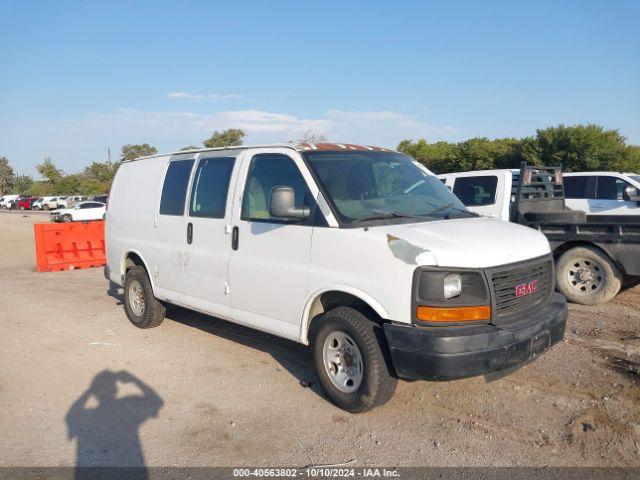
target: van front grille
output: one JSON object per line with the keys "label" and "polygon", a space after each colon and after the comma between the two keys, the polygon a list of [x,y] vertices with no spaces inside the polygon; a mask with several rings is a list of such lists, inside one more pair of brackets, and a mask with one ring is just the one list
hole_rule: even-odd
{"label": "van front grille", "polygon": [[546,301],[550,297],[554,285],[552,260],[548,256],[543,259],[523,262],[506,267],[500,267],[500,270],[493,270],[489,272],[493,292],[494,318],[494,323],[506,323],[513,316],[524,312]]}

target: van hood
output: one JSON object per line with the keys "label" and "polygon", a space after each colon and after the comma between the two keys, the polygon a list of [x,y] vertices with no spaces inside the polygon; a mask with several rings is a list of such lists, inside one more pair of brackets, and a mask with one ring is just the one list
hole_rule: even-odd
{"label": "van hood", "polygon": [[491,218],[471,218],[446,220],[411,224],[371,227],[370,230],[386,235],[387,244],[394,256],[408,264],[479,268],[484,268],[507,264],[539,257],[550,253],[550,246],[546,236],[531,228]]}

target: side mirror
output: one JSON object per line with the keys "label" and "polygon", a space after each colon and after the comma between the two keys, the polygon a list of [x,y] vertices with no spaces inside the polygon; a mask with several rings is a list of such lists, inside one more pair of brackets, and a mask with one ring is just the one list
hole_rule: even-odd
{"label": "side mirror", "polygon": [[625,188],[623,195],[624,200],[640,202],[640,195],[637,188],[632,186],[629,186]]}
{"label": "side mirror", "polygon": [[310,213],[309,207],[295,207],[295,193],[293,187],[283,186],[277,186],[272,189],[270,197],[269,211],[271,216],[279,218],[292,219],[304,219],[309,217]]}

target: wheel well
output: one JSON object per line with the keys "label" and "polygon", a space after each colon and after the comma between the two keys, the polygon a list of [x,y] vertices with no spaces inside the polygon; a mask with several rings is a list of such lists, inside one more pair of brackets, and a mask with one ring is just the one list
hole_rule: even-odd
{"label": "wheel well", "polygon": [[314,325],[319,316],[328,311],[341,306],[348,306],[360,312],[368,318],[378,324],[384,323],[384,320],[378,314],[367,302],[352,294],[341,291],[328,291],[321,294],[314,299],[309,310],[307,318],[307,326],[305,334],[305,340],[313,324]]}
{"label": "wheel well", "polygon": [[613,259],[609,253],[601,247],[593,243],[581,241],[571,241],[562,244],[555,249],[553,253],[554,260],[557,260],[562,254],[571,249],[577,247],[589,247],[598,250],[602,253],[608,257],[613,261]]}
{"label": "wheel well", "polygon": [[553,251],[554,261],[557,261],[562,254],[571,249],[577,247],[588,247],[597,250],[607,257],[621,272],[625,271],[623,267],[612,257],[612,255],[603,248],[596,244],[588,242],[580,241],[570,241],[572,242],[567,242],[559,246]]}
{"label": "wheel well", "polygon": [[133,252],[131,252],[126,255],[124,266],[124,275],[130,269],[135,266],[142,266],[146,271],[146,267],[140,256]]}

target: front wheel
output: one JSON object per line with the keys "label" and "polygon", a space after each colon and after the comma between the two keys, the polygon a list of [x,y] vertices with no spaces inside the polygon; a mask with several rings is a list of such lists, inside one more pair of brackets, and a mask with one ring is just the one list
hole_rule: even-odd
{"label": "front wheel", "polygon": [[562,254],[556,263],[556,276],[558,289],[570,302],[586,305],[594,305],[604,303],[613,298],[620,291],[623,276],[616,266],[607,255],[598,249],[588,246],[571,248]]}
{"label": "front wheel", "polygon": [[124,292],[125,301],[124,302],[125,310],[128,318],[132,324],[139,328],[152,328],[160,325],[164,319],[166,311],[164,305],[154,297],[152,286],[146,271],[142,266],[134,266],[128,270],[125,277]]}
{"label": "front wheel", "polygon": [[73,219],[70,214],[69,216],[68,214],[62,216],[62,222],[68,223],[73,221]]}
{"label": "front wheel", "polygon": [[324,314],[313,322],[317,325],[312,328],[311,337],[313,348],[315,370],[321,384],[332,402],[340,408],[353,413],[364,412],[389,401],[393,395],[398,381],[391,375],[385,358],[384,347],[380,327],[357,310],[349,307],[338,307]]}

